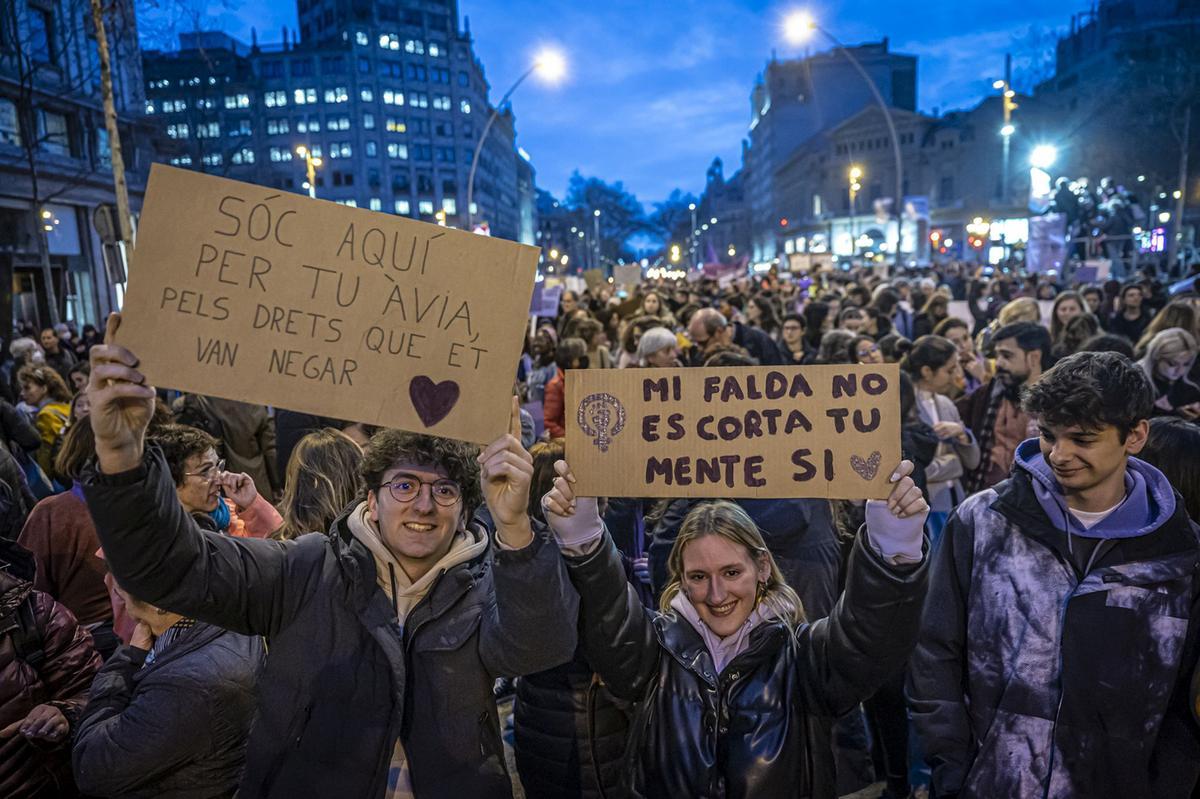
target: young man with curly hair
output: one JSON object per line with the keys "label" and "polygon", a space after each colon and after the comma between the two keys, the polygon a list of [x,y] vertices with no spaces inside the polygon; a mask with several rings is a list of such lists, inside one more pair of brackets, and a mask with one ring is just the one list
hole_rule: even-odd
{"label": "young man with curly hair", "polygon": [[[305,535],[289,541],[242,539],[201,531],[182,509],[163,455],[144,441],[155,398],[130,351],[108,342],[92,349],[92,424],[96,439],[97,466],[81,482],[112,572],[125,590],[156,606],[245,634],[266,636],[270,647],[259,684],[258,717],[250,734],[240,795],[260,797],[511,797],[492,686],[495,679],[545,670],[570,660],[576,645],[576,600],[554,543],[533,533],[527,510],[533,461],[519,443],[520,421],[514,399],[511,429],[480,453],[472,445],[397,431],[380,431],[369,445],[362,469],[367,492],[322,535]],[[473,521],[480,503],[487,502],[495,532]]]}
{"label": "young man with curly hair", "polygon": [[1115,353],[1080,353],[1064,359],[1023,391],[1023,409],[1037,420],[1040,437],[1019,444],[1010,478],[967,499],[951,516],[935,558],[918,646],[911,662],[908,691],[915,724],[933,770],[934,796],[997,799],[1025,797],[1189,797],[1200,772],[1200,734],[1189,714],[1188,682],[1200,648],[1200,529],[1188,518],[1183,501],[1159,470],[1134,457],[1146,443],[1155,390],[1137,365]]}

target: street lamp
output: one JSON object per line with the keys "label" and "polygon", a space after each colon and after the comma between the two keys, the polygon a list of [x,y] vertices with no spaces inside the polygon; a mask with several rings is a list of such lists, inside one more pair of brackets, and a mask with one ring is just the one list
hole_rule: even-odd
{"label": "street lamp", "polygon": [[468,178],[467,193],[467,230],[473,230],[473,188],[480,155],[488,134],[499,114],[517,88],[531,75],[537,72],[547,84],[553,84],[561,80],[566,73],[566,62],[564,56],[556,50],[547,49],[539,53],[530,67],[517,79],[494,107],[485,125],[474,150]]}
{"label": "street lamp", "polygon": [[1058,149],[1052,145],[1042,144],[1035,147],[1031,152],[1029,160],[1031,166],[1046,171],[1054,164],[1058,156]]}
{"label": "street lamp", "polygon": [[848,174],[849,179],[850,225],[850,235],[852,240],[854,240],[857,214],[856,199],[858,194],[862,187],[861,180],[864,175],[864,171],[861,166],[856,165],[852,165]]}
{"label": "street lamp", "polygon": [[308,190],[310,198],[316,198],[315,183],[315,168],[322,166],[322,158],[313,156],[311,151],[305,145],[301,145],[296,148],[296,153],[306,160],[306,181],[305,186]]}
{"label": "street lamp", "polygon": [[593,214],[594,228],[594,232],[592,244],[593,254],[594,252],[593,268],[600,268],[601,254],[600,235],[599,222],[601,214],[601,209],[594,209]]}
{"label": "street lamp", "polygon": [[887,125],[894,155],[896,175],[895,194],[893,209],[896,219],[896,235],[895,262],[898,268],[902,264],[901,247],[901,232],[903,197],[903,161],[899,138],[891,110],[874,80],[855,56],[838,38],[817,23],[810,13],[801,11],[792,13],[785,19],[784,32],[788,41],[794,44],[801,44],[810,39],[813,33],[819,33],[831,42],[843,54],[866,83],[883,114]]}
{"label": "street lamp", "polygon": [[698,234],[697,227],[697,205],[690,202],[688,207],[691,214],[691,221],[692,235],[690,238],[690,245],[689,250],[691,261],[691,267],[693,270],[697,268],[696,257],[697,253],[696,238]]}
{"label": "street lamp", "polygon": [[1003,124],[999,131],[1003,141],[1001,176],[1001,201],[1006,204],[1009,199],[1009,184],[1011,139],[1016,129],[1012,121],[1012,113],[1018,106],[1014,99],[1016,94],[1011,85],[1011,55],[1006,55],[1005,64],[1005,78],[993,81],[993,88],[1002,93],[1003,111]]}

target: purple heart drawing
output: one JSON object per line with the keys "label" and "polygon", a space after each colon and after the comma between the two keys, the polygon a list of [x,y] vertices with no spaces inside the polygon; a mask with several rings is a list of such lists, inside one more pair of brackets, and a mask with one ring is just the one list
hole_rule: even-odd
{"label": "purple heart drawing", "polygon": [[862,478],[868,481],[872,480],[876,477],[881,461],[881,453],[875,450],[866,460],[855,454],[850,456],[850,463],[853,470]]}
{"label": "purple heart drawing", "polygon": [[422,422],[427,428],[436,425],[450,413],[460,396],[460,386],[452,379],[435,384],[428,376],[415,376],[410,382],[409,393],[413,406]]}

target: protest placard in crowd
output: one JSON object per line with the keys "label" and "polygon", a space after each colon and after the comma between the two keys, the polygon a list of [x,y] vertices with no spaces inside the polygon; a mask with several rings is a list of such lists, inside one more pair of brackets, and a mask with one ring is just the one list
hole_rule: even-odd
{"label": "protest placard in crowd", "polygon": [[528,314],[538,255],[537,248],[156,164],[151,171],[118,341],[139,354],[146,374],[155,385],[483,443],[507,430],[513,375]]}
{"label": "protest placard in crowd", "polygon": [[896,364],[862,366],[732,367],[686,369],[575,370],[567,371],[566,452],[578,481],[576,493],[587,496],[654,497],[814,497],[847,499],[887,497],[891,472],[900,463],[899,374]]}

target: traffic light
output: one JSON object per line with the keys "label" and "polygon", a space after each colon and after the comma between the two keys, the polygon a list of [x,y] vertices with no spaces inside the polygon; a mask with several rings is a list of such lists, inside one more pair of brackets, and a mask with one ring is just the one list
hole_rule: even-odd
{"label": "traffic light", "polygon": [[672,244],[670,248],[670,258],[671,262],[676,263],[680,262],[681,255],[680,248],[678,244]]}

